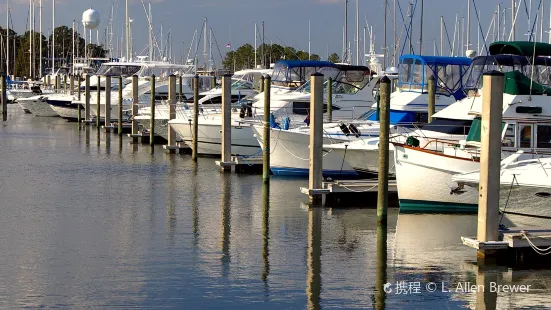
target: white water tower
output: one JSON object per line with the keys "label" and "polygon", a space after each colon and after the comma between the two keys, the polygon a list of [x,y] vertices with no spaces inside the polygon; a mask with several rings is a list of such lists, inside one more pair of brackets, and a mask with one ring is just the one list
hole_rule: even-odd
{"label": "white water tower", "polygon": [[100,17],[99,13],[95,10],[91,8],[87,10],[82,14],[82,22],[85,28],[91,30],[98,28],[98,27],[100,23]]}

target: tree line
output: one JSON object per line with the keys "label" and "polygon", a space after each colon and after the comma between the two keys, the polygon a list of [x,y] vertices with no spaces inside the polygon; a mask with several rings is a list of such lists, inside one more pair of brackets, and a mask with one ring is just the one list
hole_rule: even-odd
{"label": "tree line", "polygon": [[[291,60],[321,60],[320,56],[316,54],[313,54],[287,46],[282,46],[278,44],[261,44],[257,49],[256,57],[255,54],[254,47],[249,44],[244,44],[235,50],[228,52],[222,64],[225,69],[235,71],[244,69],[253,68],[255,64],[255,56],[257,65],[263,65],[268,68],[270,64],[282,59]],[[328,60],[335,63],[340,61],[339,56],[335,53],[330,55]]]}
{"label": "tree line", "polygon": [[[30,56],[31,52],[30,48],[31,34],[34,36],[33,44],[34,59],[33,64],[34,78],[38,78],[46,72],[51,71],[52,48],[51,44],[53,36],[51,34],[47,37],[40,33],[27,31],[22,34],[18,34],[10,28],[9,35],[9,62],[10,74],[21,77],[30,77],[30,65],[31,61]],[[72,29],[66,26],[61,26],[54,29],[55,41],[55,52],[56,66],[63,64],[67,65],[71,64],[73,56],[73,33]],[[85,40],[75,31],[75,56],[84,57],[87,48],[89,57],[105,57],[108,51],[104,49],[102,45],[90,44],[86,45]],[[6,29],[0,26],[1,46],[0,52],[1,58],[0,69],[6,73]],[[42,63],[44,72],[38,72],[40,67],[40,42],[42,39]]]}

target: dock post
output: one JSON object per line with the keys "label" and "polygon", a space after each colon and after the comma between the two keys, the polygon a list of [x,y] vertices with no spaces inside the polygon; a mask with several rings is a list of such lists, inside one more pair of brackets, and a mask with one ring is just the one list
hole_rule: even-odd
{"label": "dock post", "polygon": [[2,98],[0,100],[1,100],[2,110],[2,119],[3,121],[7,121],[7,91],[6,76],[7,75],[3,74],[1,76],[1,94]]}
{"label": "dock post", "polygon": [[[483,79],[484,86],[482,94],[481,146],[480,167],[479,200],[478,217],[477,238],[479,242],[498,241],[499,198],[500,190],[500,175],[501,141],[502,111],[504,84],[504,74],[497,71],[493,71],[484,74]],[[490,250],[484,250],[478,249],[477,256],[481,258],[495,254]]]}
{"label": "dock post", "polygon": [[332,92],[332,80],[331,76],[328,80],[327,85],[327,118],[328,122],[332,122],[332,103],[333,99]]}
{"label": "dock post", "polygon": [[380,107],[381,97],[380,90],[376,93],[375,97],[376,103],[376,112],[375,119],[378,123],[380,120]]}
{"label": "dock post", "polygon": [[380,123],[379,146],[379,160],[378,183],[377,217],[379,223],[387,224],[388,197],[389,162],[389,148],[390,114],[390,95],[391,91],[390,86],[390,79],[385,75],[380,82]]}
{"label": "dock post", "polygon": [[111,122],[110,118],[111,114],[111,76],[105,76],[105,114],[104,123],[105,131],[108,132],[110,131]]}
{"label": "dock post", "polygon": [[264,75],[264,111],[263,134],[263,145],[262,149],[263,153],[263,183],[269,183],[271,170],[270,169],[270,114],[271,86],[271,77],[268,75]]}
{"label": "dock post", "polygon": [[260,93],[264,92],[264,83],[265,79],[263,74],[260,79]]}
{"label": "dock post", "polygon": [[101,111],[101,76],[98,75],[97,78],[97,83],[96,102],[97,105],[96,110],[96,125],[99,129],[100,125]]}
{"label": "dock post", "polygon": [[131,123],[132,129],[131,128],[132,143],[137,143],[138,125],[138,121],[134,118],[137,116],[138,112],[138,76],[133,74],[132,79],[132,111],[131,115],[132,119]]}
{"label": "dock post", "polygon": [[51,75],[47,75],[46,80],[46,84],[49,88],[50,87],[52,86],[51,81]]}
{"label": "dock post", "polygon": [[322,145],[323,147],[323,82],[324,78],[322,74],[318,73],[313,73],[311,77],[310,116],[310,140],[309,177],[309,190],[310,188],[309,201],[312,204],[321,204],[322,200],[322,196],[312,194],[312,190],[321,189],[323,178],[322,174],[323,152]]}
{"label": "dock post", "polygon": [[63,85],[64,93],[67,94],[67,75],[64,75],[63,78]]}
{"label": "dock post", "polygon": [[122,123],[123,107],[123,80],[122,76],[119,76],[118,79],[118,135],[122,137],[123,127]]}
{"label": "dock post", "polygon": [[85,77],[85,119],[86,125],[88,125],[90,120],[91,120],[90,99],[91,99],[90,92],[90,75],[86,74]]}
{"label": "dock post", "polygon": [[81,99],[81,85],[80,87],[81,83],[80,78],[77,79],[78,91],[78,100],[80,103]]}
{"label": "dock post", "polygon": [[179,76],[178,87],[178,101],[184,102],[183,87],[183,79],[182,75]]}
{"label": "dock post", "polygon": [[216,87],[216,77],[214,77],[211,81],[211,89],[217,88]]}
{"label": "dock post", "polygon": [[56,75],[55,78],[55,82],[54,82],[55,84],[54,89],[55,87],[55,92],[58,93],[59,91],[60,85],[59,87],[60,82],[60,78],[59,75]]}
{"label": "dock post", "polygon": [[199,78],[196,74],[193,79],[193,120],[192,143],[192,160],[197,162],[198,146],[198,124],[199,106],[198,102],[199,90]]}
{"label": "dock post", "polygon": [[436,102],[435,104],[436,96],[436,83],[434,75],[431,75],[428,79],[428,123],[432,122],[432,117],[435,113],[435,108]]}
{"label": "dock post", "polygon": [[72,73],[70,76],[70,95],[73,95],[74,93],[74,76]]}
{"label": "dock post", "polygon": [[[169,89],[168,87],[169,94],[169,116],[168,121],[172,120],[176,118],[176,106],[177,102],[176,89],[176,75],[169,75]],[[167,127],[168,133],[168,146],[172,147],[176,146],[176,132],[169,123]],[[176,150],[170,149],[170,152],[172,153]]]}
{"label": "dock post", "polygon": [[149,140],[150,146],[154,146],[155,138],[154,125],[155,127],[155,106],[156,92],[155,87],[156,89],[156,83],[155,76],[154,74],[149,78],[151,79],[150,86],[151,84],[150,97],[150,129],[149,134],[150,142]]}
{"label": "dock post", "polygon": [[223,164],[230,162],[231,158],[231,95],[231,74],[225,74],[222,78],[222,134],[221,167],[222,171],[231,171],[231,166]]}

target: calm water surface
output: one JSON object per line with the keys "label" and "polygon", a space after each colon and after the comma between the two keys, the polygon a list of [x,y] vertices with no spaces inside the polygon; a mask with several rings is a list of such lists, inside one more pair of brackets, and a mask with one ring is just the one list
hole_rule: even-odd
{"label": "calm water surface", "polygon": [[[476,217],[447,215],[398,215],[396,209],[390,210],[387,239],[377,239],[376,211],[371,209],[307,209],[303,204],[306,200],[298,188],[307,184],[306,180],[273,179],[269,189],[263,188],[260,175],[220,174],[212,158],[201,158],[195,165],[188,155],[166,155],[161,148],[129,144],[128,139],[95,131],[78,130],[76,125],[57,118],[39,118],[23,114],[17,105],[10,105],[9,121],[0,124],[0,210],[0,308],[36,307],[124,307],[201,309],[206,308],[272,309],[369,308],[407,309],[440,308],[475,308],[478,302],[494,303],[500,308],[551,308],[551,270],[514,270],[505,267],[479,268],[476,263],[475,252],[461,244],[460,236],[476,234]],[[529,293],[501,293],[492,295],[455,291],[459,282],[469,282],[473,285],[485,282],[513,285],[531,285]],[[432,282],[438,286],[436,292],[428,292],[427,285]],[[388,281],[391,291],[386,295],[381,288]],[[395,286],[403,281],[409,288],[405,295],[402,286]]]}

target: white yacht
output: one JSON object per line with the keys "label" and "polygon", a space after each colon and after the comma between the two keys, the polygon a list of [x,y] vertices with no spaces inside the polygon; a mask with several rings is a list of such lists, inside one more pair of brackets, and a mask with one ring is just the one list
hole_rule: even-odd
{"label": "white yacht", "polygon": [[[499,70],[505,73],[505,92],[503,96],[503,110],[502,153],[506,156],[519,150],[525,151],[519,159],[527,159],[551,155],[551,128],[550,121],[551,109],[547,94],[551,92],[549,88],[549,72],[551,61],[545,57],[537,57],[531,60],[535,43],[542,56],[551,55],[551,45],[543,43],[523,42],[501,42],[490,45],[490,53],[498,54],[505,48],[511,55],[498,55],[479,57],[474,60],[465,78],[464,86],[468,92],[468,97],[454,104],[467,107],[470,115],[481,116],[482,72]],[[452,180],[453,175],[479,170],[480,124],[480,118],[474,118],[466,141],[444,144],[443,151],[433,150],[414,142],[414,137],[407,143],[395,143],[395,168],[401,210],[407,212],[429,211],[434,212],[477,212],[478,194],[467,190]],[[533,80],[529,79],[525,74],[533,75]]]}
{"label": "white yacht", "polygon": [[[272,71],[271,69],[249,69],[235,72],[232,76],[231,81],[231,102],[233,103],[237,102],[246,97],[258,94],[259,84],[262,75],[270,75]],[[222,103],[222,87],[218,86],[207,91],[199,93],[199,104],[204,105],[214,104],[219,105]]]}

